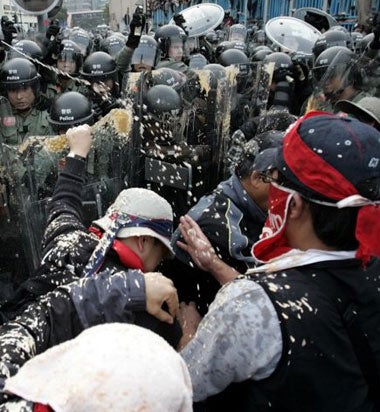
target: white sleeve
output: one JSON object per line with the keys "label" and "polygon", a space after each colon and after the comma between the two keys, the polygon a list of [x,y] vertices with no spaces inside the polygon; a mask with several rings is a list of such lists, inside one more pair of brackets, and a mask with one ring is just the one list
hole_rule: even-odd
{"label": "white sleeve", "polygon": [[261,286],[251,280],[243,279],[238,279],[222,287],[199,326],[196,335],[181,352],[189,370],[192,381],[194,394],[194,401],[198,402],[222,391],[230,384],[234,382],[240,382],[248,379],[259,380],[266,378],[274,371],[280,359],[282,351],[282,336],[278,317],[275,309],[271,301]]}

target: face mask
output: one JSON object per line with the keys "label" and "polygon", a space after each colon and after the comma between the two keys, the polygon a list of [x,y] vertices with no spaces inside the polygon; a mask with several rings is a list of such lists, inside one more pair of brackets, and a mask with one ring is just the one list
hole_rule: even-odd
{"label": "face mask", "polygon": [[287,252],[291,249],[288,245],[287,239],[285,235],[285,228],[289,205],[296,191],[280,186],[272,182],[269,191],[269,205],[268,216],[264,225],[259,241],[254,244],[252,250],[252,254],[255,259],[264,263]]}

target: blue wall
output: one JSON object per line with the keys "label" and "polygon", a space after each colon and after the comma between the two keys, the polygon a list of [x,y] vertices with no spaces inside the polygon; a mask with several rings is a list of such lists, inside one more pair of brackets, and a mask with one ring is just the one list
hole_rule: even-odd
{"label": "blue wall", "polygon": [[[268,4],[268,14],[267,19],[284,15],[291,15],[290,6],[294,9],[305,7],[312,7],[322,9],[324,4],[324,0],[267,0]],[[340,21],[341,24],[349,29],[351,29],[357,17],[356,4],[358,0],[330,0],[327,12],[336,18],[345,16],[346,21]],[[203,2],[210,2],[219,4],[226,10],[230,10],[232,15],[238,22],[245,22],[246,0],[233,0],[234,8],[231,7],[230,0],[209,0]],[[163,24],[167,24],[174,14],[182,10],[184,6],[181,5],[173,10],[170,8],[165,10],[159,9],[153,12],[153,23],[155,27]],[[249,0],[253,2],[257,1],[257,5],[255,17],[258,20],[264,20],[265,0]],[[372,0],[372,8],[376,11],[380,11],[380,0]],[[193,0],[193,5],[203,1]]]}

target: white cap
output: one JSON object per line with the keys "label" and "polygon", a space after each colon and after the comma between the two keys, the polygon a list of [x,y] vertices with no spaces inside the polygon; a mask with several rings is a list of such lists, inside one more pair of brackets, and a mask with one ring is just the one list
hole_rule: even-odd
{"label": "white cap", "polygon": [[116,213],[124,215],[132,220],[126,227],[122,227],[116,234],[116,238],[125,238],[135,236],[151,236],[160,240],[166,247],[173,256],[174,252],[170,243],[173,227],[173,213],[170,204],[162,197],[153,191],[143,188],[131,188],[121,191],[115,201],[108,209],[105,216],[93,222],[106,232],[113,225],[112,215]]}

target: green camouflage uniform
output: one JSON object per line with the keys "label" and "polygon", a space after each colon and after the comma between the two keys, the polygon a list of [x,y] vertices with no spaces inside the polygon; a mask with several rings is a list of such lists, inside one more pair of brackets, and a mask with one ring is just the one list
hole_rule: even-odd
{"label": "green camouflage uniform", "polygon": [[21,116],[16,110],[12,110],[16,121],[14,126],[2,127],[0,132],[2,137],[2,141],[6,144],[14,146],[20,144],[27,136],[41,136],[54,134],[52,128],[48,120],[48,115],[47,111],[41,111],[35,108],[25,117]]}

